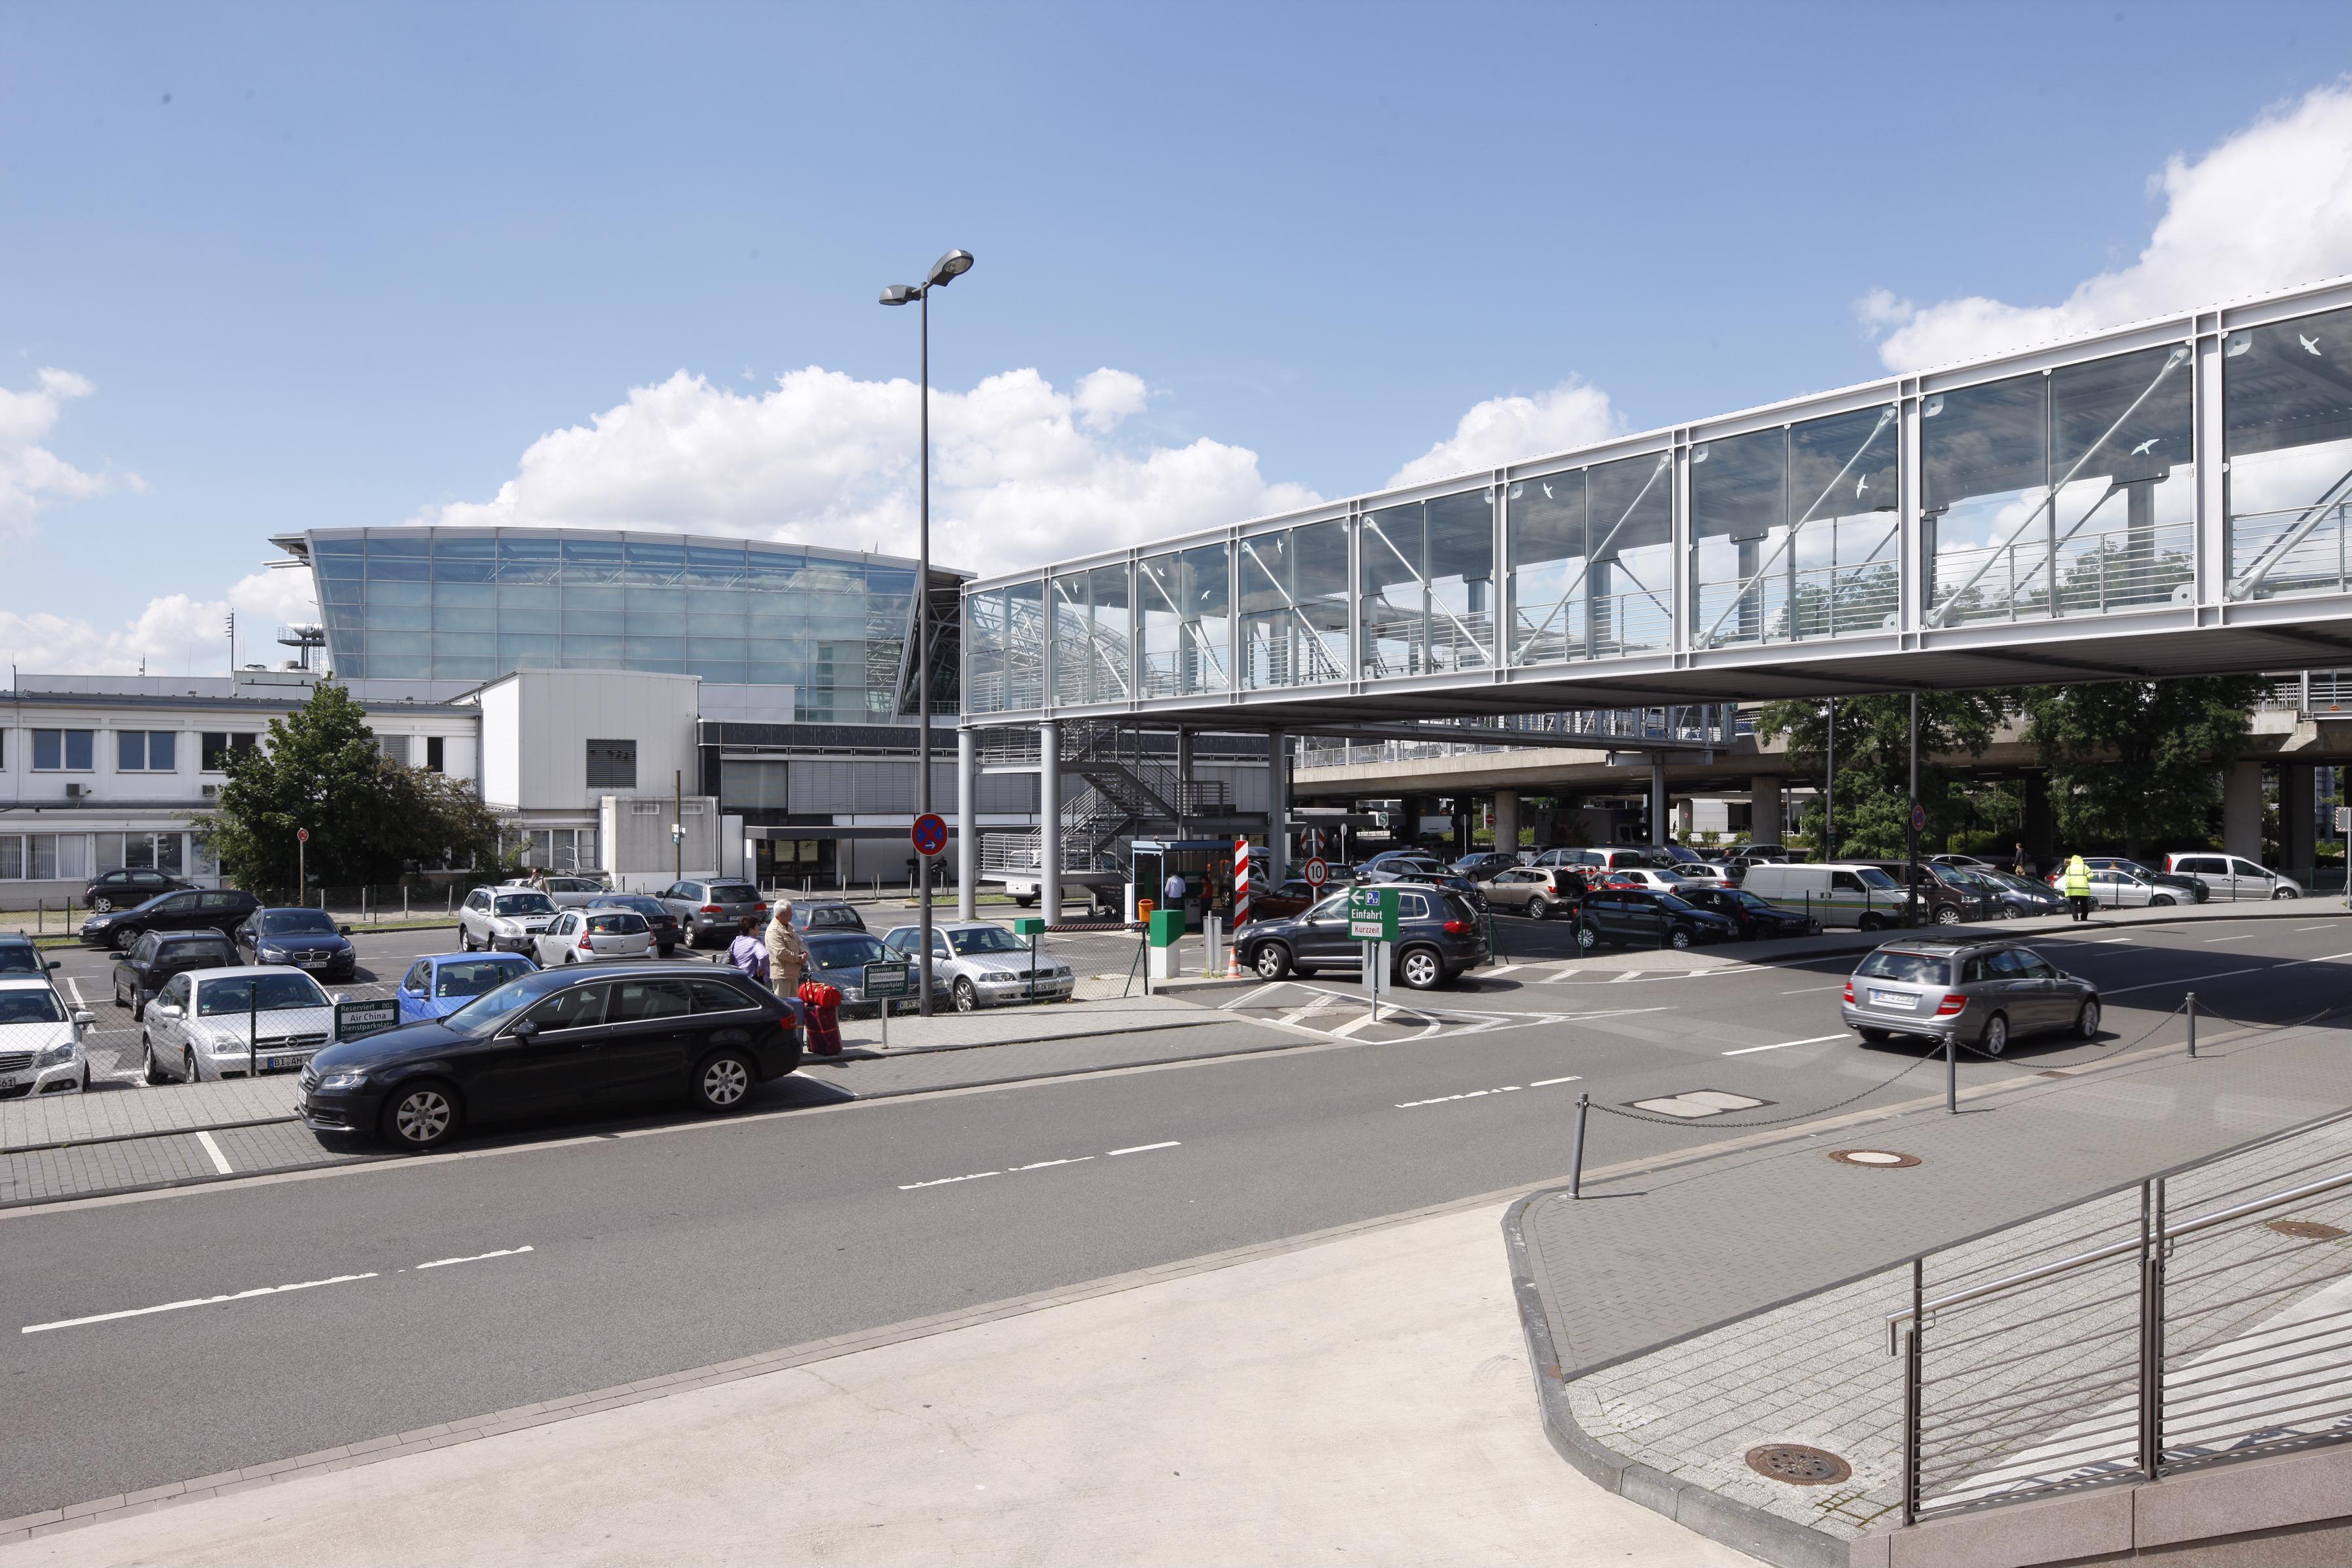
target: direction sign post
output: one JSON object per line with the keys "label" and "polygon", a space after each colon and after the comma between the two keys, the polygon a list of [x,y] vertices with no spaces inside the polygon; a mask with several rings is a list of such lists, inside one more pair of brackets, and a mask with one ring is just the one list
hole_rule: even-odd
{"label": "direction sign post", "polygon": [[307,827],[298,827],[296,837],[298,847],[298,877],[297,901],[298,905],[307,906],[306,846],[310,837]]}
{"label": "direction sign post", "polygon": [[[927,811],[916,816],[910,828],[910,840],[919,858],[917,869],[919,875],[919,940],[918,994],[919,1014],[928,1017],[931,1013],[933,986],[931,945],[933,933],[931,890],[932,870],[931,860],[944,851],[949,838],[947,824],[940,815]],[[925,754],[924,794],[928,801],[928,751]],[[923,735],[928,746],[928,727]],[[928,684],[924,688],[928,701]]]}
{"label": "direction sign post", "polygon": [[1372,1022],[1379,1020],[1380,995],[1386,983],[1391,944],[1397,940],[1400,908],[1399,890],[1393,886],[1355,887],[1349,891],[1347,907],[1350,936],[1364,942],[1364,977]]}
{"label": "direction sign post", "polygon": [[913,991],[913,966],[904,962],[877,962],[866,963],[863,970],[862,992],[866,999],[878,1003],[881,1028],[881,1046],[887,1049],[887,1025],[892,1000],[908,996]]}

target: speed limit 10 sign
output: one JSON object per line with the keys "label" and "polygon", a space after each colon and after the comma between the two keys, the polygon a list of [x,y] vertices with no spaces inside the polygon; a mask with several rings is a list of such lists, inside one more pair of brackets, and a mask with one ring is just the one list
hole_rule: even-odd
{"label": "speed limit 10 sign", "polygon": [[1328,877],[1328,863],[1318,857],[1307,859],[1304,868],[1304,875],[1310,887],[1318,889],[1324,886]]}

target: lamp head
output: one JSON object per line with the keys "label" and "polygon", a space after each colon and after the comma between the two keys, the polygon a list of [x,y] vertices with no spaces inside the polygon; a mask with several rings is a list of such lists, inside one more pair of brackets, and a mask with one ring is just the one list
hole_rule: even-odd
{"label": "lamp head", "polygon": [[961,249],[951,249],[936,261],[927,279],[927,285],[930,287],[944,286],[971,268],[974,259],[970,252]]}
{"label": "lamp head", "polygon": [[892,285],[886,288],[879,296],[879,303],[887,306],[900,306],[920,299],[922,290],[917,287],[903,285]]}

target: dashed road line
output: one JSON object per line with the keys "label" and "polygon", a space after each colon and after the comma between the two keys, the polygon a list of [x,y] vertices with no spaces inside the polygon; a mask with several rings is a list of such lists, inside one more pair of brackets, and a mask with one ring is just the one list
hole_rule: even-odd
{"label": "dashed road line", "polygon": [[[1088,1155],[1045,1160],[1006,1168],[898,1184],[898,1191],[911,1191],[979,1180],[1001,1174],[1024,1173],[1090,1162],[1097,1156]],[[1149,1144],[1125,1147],[1106,1152],[1104,1158],[1114,1157],[1181,1147],[1181,1141],[1165,1141]]]}
{"label": "dashed road line", "polygon": [[1580,1081],[1580,1076],[1568,1077],[1539,1080],[1534,1080],[1528,1087],[1544,1087]]}
{"label": "dashed road line", "polygon": [[496,1250],[482,1254],[438,1259],[414,1266],[415,1270],[430,1269],[530,1253],[535,1249],[530,1245],[517,1247]]}
{"label": "dashed road line", "polygon": [[2111,996],[2140,990],[2190,984],[2200,984],[2221,979],[2252,973],[2273,973],[2284,968],[2304,966],[2352,957],[2351,952],[2306,959],[2283,961],[2274,964],[2260,965],[2210,974],[2181,976],[2121,987],[2102,987],[2102,994]]}
{"label": "dashed road line", "polygon": [[988,1171],[958,1176],[930,1180],[899,1185],[898,1190],[908,1191],[986,1178],[1005,1173],[998,1171]]}
{"label": "dashed road line", "polygon": [[1113,1150],[1107,1152],[1112,1157],[1171,1148],[1180,1147],[1181,1143],[1175,1140]]}
{"label": "dashed road line", "polygon": [[2206,944],[2248,940],[2257,933],[2249,932],[2234,935],[2204,940]]}
{"label": "dashed road line", "polygon": [[1535,1081],[1526,1086],[1507,1085],[1488,1089],[1482,1089],[1436,1097],[1411,1102],[1395,1102],[1395,1109],[1412,1109],[1438,1104],[1466,1100],[1518,1091],[1523,1088],[1545,1087],[1579,1081],[1579,1077],[1571,1077]]}
{"label": "dashed road line", "polygon": [[1846,1032],[1842,1031],[1836,1034],[1728,1050],[1719,1054],[1729,1057],[1808,1045],[1847,1039],[1851,1037]]}
{"label": "dashed road line", "polygon": [[24,1326],[19,1333],[29,1334],[268,1296],[377,1278],[377,1272],[368,1272],[257,1289],[142,1308]]}
{"label": "dashed road line", "polygon": [[235,1174],[235,1168],[215,1141],[210,1131],[199,1131],[194,1134],[196,1140],[209,1156],[218,1173],[225,1175]]}

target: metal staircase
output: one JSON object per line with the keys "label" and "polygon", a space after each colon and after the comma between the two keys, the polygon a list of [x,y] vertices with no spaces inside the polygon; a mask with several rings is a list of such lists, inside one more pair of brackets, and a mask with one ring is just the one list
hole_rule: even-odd
{"label": "metal staircase", "polygon": [[[1146,752],[1139,734],[1108,721],[1064,721],[1059,729],[1059,760],[1062,775],[1084,780],[1087,787],[1069,792],[1059,811],[1063,866],[1071,871],[1122,868],[1129,842],[1149,833],[1172,834],[1181,821],[1228,819],[1234,811],[1225,780],[1181,780],[1173,760]],[[1042,828],[985,832],[981,846],[982,872],[1036,873],[1042,867]],[[982,765],[1013,768],[1042,764],[1039,734],[1033,728],[984,731],[980,746]]]}

